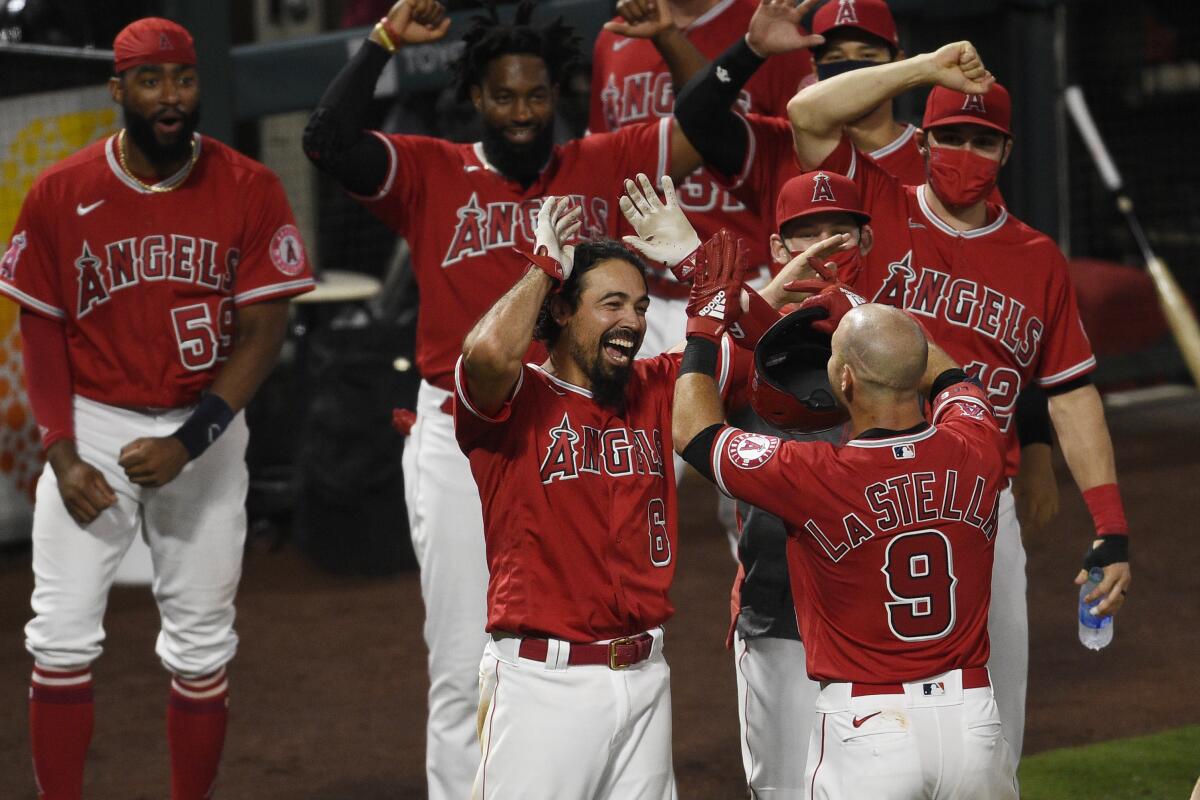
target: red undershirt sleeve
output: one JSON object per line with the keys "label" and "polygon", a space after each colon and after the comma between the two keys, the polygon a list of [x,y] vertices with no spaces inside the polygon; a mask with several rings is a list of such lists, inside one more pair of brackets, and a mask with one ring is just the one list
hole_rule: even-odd
{"label": "red undershirt sleeve", "polygon": [[72,395],[72,381],[64,323],[29,311],[21,311],[20,326],[26,387],[30,405],[40,433],[43,449],[47,449],[58,440],[74,438]]}

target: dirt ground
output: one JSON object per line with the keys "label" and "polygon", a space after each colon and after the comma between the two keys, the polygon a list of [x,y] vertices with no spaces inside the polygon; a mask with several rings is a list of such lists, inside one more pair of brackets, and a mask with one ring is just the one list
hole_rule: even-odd
{"label": "dirt ground", "polygon": [[[248,555],[238,605],[241,652],[230,670],[233,714],[217,796],[229,800],[372,800],[424,797],[423,729],[426,685],[420,593],[415,572],[387,581],[328,577],[289,548],[273,553],[254,547]],[[1156,731],[1200,721],[1195,666],[1200,660],[1200,547],[1200,491],[1200,401],[1196,397],[1110,411],[1121,481],[1134,535],[1134,581],[1128,606],[1118,619],[1114,644],[1097,655],[1079,646],[1075,634],[1073,577],[1088,536],[1087,512],[1060,462],[1061,511],[1051,530],[1029,540],[1031,659],[1026,753]],[[675,766],[683,800],[744,797],[732,663],[722,646],[728,615],[728,589],[734,570],[725,538],[715,523],[712,496],[696,481],[687,482],[675,601],[679,611],[668,631],[666,653],[672,668],[675,715]],[[107,654],[94,665],[98,717],[87,774],[87,796],[92,800],[160,800],[167,795],[167,754],[163,732],[167,679],[152,653],[157,617],[147,589],[115,588],[106,617]],[[0,556],[0,798],[33,798],[24,705],[30,664],[22,646],[31,583],[28,549]]]}

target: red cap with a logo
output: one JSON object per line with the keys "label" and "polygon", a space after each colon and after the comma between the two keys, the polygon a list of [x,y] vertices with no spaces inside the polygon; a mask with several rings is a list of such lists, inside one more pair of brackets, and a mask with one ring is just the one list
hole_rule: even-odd
{"label": "red cap with a logo", "polygon": [[899,43],[895,21],[886,3],[882,0],[829,0],[813,15],[812,30],[814,34],[825,34],[832,30],[840,28],[855,28],[866,32],[885,41],[898,49]]}
{"label": "red cap with a logo", "polygon": [[871,216],[863,210],[858,187],[852,180],[840,174],[818,170],[802,174],[787,181],[781,189],[776,206],[776,219],[778,228],[793,220],[814,214],[838,212],[850,214],[864,223],[870,222]]}
{"label": "red cap with a logo", "polygon": [[130,68],[147,64],[160,64],[173,63],[189,65],[196,65],[196,56],[193,39],[189,32],[177,23],[160,17],[148,17],[134,21],[117,34],[113,44],[115,70],[118,74]]}
{"label": "red cap with a logo", "polygon": [[938,86],[930,92],[926,104],[922,127],[927,130],[934,127],[956,124],[976,124],[996,130],[1007,135],[1011,135],[1011,99],[1007,89],[995,82],[984,95],[971,95]]}

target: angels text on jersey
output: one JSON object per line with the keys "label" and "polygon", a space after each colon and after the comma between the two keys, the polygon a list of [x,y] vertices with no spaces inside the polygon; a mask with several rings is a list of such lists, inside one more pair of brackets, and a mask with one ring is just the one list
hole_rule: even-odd
{"label": "angels text on jersey", "polygon": [[657,429],[650,431],[620,427],[600,429],[584,425],[574,425],[565,411],[560,421],[545,433],[544,455],[540,467],[541,483],[549,484],[556,480],[570,480],[586,475],[621,477],[637,475],[663,476],[663,454],[661,433]]}

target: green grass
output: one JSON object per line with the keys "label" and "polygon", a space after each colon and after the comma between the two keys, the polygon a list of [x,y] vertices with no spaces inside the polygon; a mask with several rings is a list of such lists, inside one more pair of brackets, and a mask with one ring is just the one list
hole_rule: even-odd
{"label": "green grass", "polygon": [[1200,773],[1200,724],[1174,729],[1160,734],[1110,741],[1094,745],[1050,751],[1024,758],[1019,771],[1022,800],[1188,800]]}

